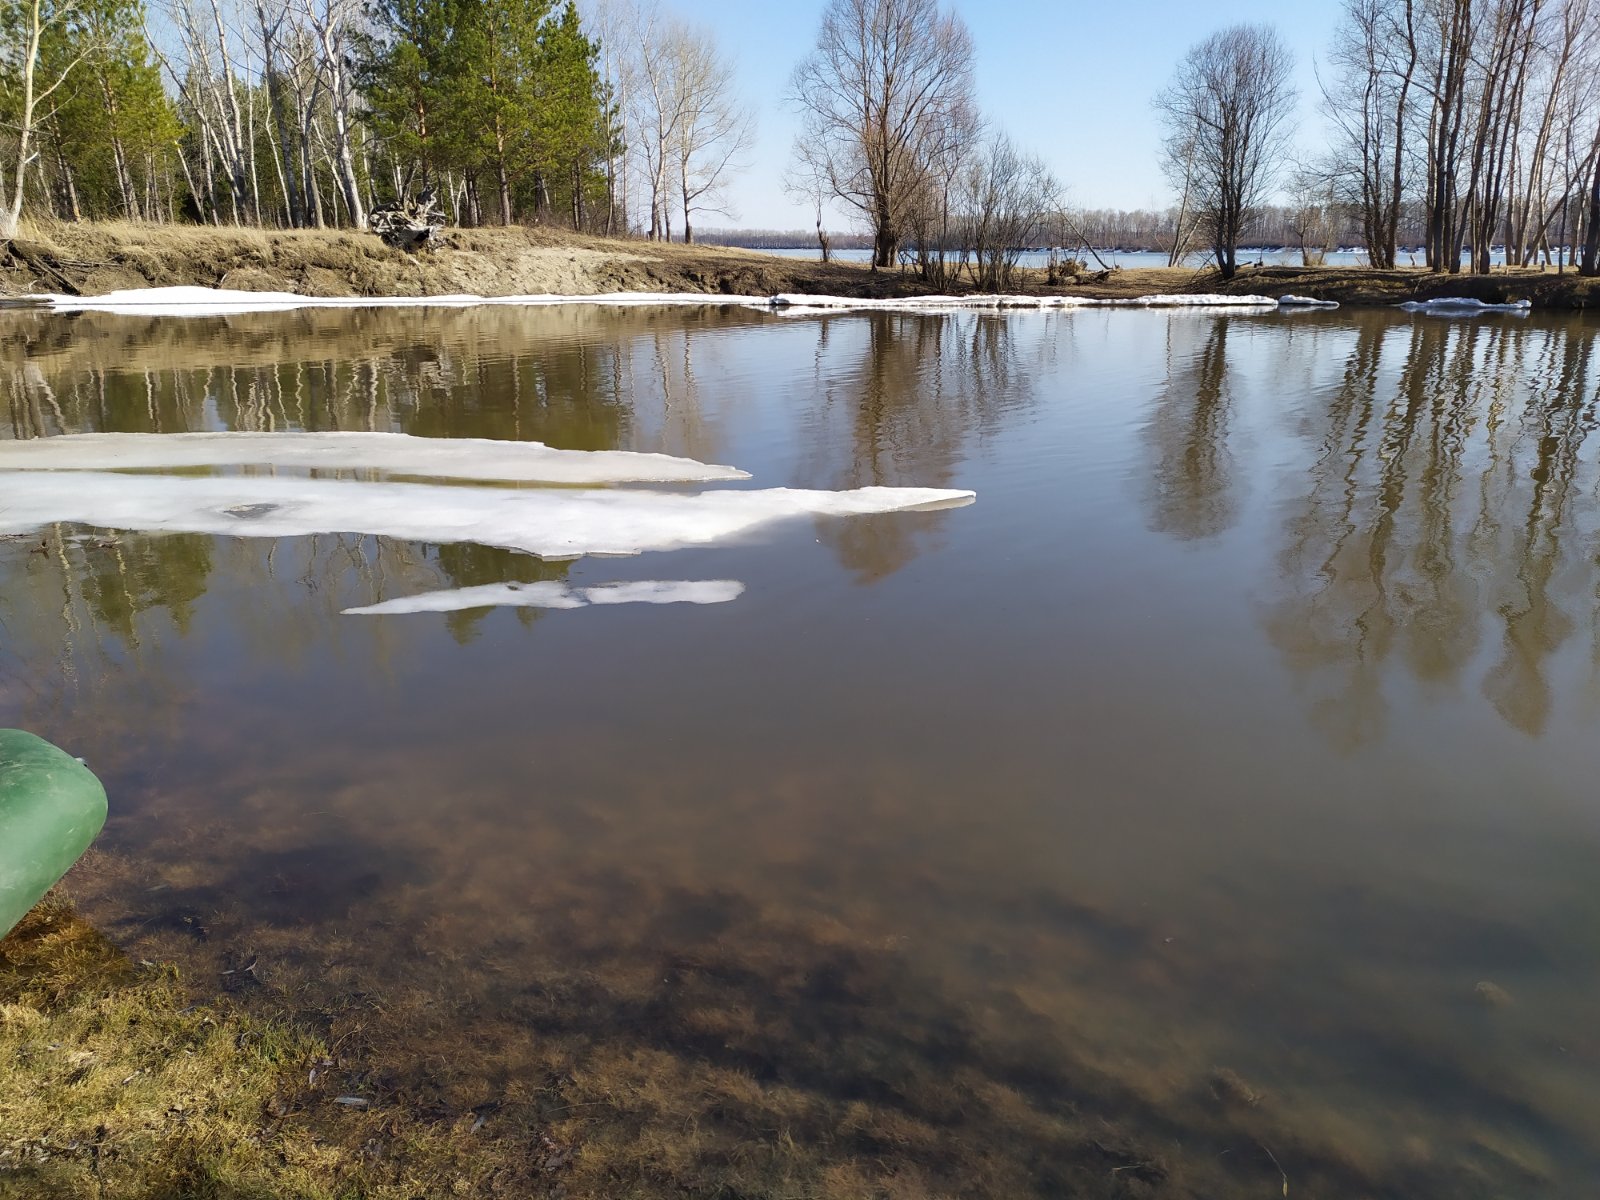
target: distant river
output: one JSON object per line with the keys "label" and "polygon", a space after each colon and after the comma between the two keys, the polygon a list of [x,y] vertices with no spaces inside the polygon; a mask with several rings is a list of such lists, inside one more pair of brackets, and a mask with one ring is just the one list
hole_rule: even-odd
{"label": "distant river", "polygon": [[[1166,253],[1101,250],[1098,255],[1106,264],[1126,269],[1145,268],[1166,268],[1168,264]],[[1239,250],[1240,263],[1262,262],[1269,265],[1301,265],[1302,256],[1299,250],[1279,248]],[[1331,266],[1366,266],[1367,257],[1364,251],[1346,249],[1327,253],[1325,264]],[[816,259],[819,253],[815,247],[802,248],[763,249],[758,252],[793,258]],[[869,263],[873,257],[871,249],[836,249],[833,256],[842,261]],[[1029,250],[1022,253],[1018,261],[1022,266],[1042,268],[1048,266],[1048,251]],[[1186,259],[1184,265],[1193,268],[1205,267],[1211,260],[1208,254],[1195,254]],[[1422,255],[1402,251],[1398,260],[1401,266],[1422,264]],[[1087,252],[1076,250],[1069,253],[1086,261],[1090,270],[1099,270],[1099,264]],[[1503,265],[1505,258],[1503,250],[1496,250],[1490,255],[1495,264]]]}

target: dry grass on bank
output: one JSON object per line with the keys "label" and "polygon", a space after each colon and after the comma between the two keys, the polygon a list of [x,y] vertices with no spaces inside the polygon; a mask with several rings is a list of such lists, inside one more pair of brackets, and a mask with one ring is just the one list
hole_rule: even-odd
{"label": "dry grass on bank", "polygon": [[480,1191],[485,1181],[506,1174],[504,1146],[473,1137],[469,1122],[444,1123],[341,1101],[317,1076],[340,1077],[338,1052],[307,1027],[253,1015],[223,999],[192,1003],[174,966],[131,961],[54,896],[41,903],[0,946],[0,1197],[33,1200],[173,1200],[401,1200]]}
{"label": "dry grass on bank", "polygon": [[585,294],[620,291],[659,291],[764,295],[786,290],[866,292],[897,285],[893,275],[876,276],[855,264],[823,264],[719,247],[686,246],[584,236],[544,227],[449,229],[440,248],[413,255],[387,248],[375,235],[346,230],[294,231],[151,225],[116,222],[71,224],[34,224],[8,251],[0,245],[0,293],[15,295],[54,291],[98,294],[123,288],[192,285],[259,291],[280,290],[315,296]]}

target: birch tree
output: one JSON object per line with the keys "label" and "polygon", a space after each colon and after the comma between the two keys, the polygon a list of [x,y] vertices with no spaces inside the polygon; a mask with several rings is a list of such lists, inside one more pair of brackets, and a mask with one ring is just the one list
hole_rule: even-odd
{"label": "birch tree", "polygon": [[672,155],[681,204],[685,243],[693,241],[693,213],[704,210],[721,211],[720,191],[740,156],[748,151],[754,139],[754,118],[734,94],[732,65],[720,55],[710,34],[684,24],[674,27],[668,53],[675,78],[674,97],[680,110]]}
{"label": "birch tree", "polygon": [[359,228],[365,226],[365,210],[352,148],[351,87],[346,63],[350,52],[353,26],[360,14],[358,0],[301,0],[303,10],[320,50],[319,65],[332,113],[333,142],[332,153],[336,173],[351,224]]}
{"label": "birch tree", "polygon": [[[0,202],[0,241],[13,239],[18,231],[25,201],[27,172],[37,157],[36,141],[37,126],[47,104],[95,49],[86,38],[76,38],[76,46],[59,66],[40,72],[41,46],[49,34],[63,31],[79,17],[78,5],[70,0],[13,0],[0,8],[0,30],[13,50],[0,63],[0,71],[7,80],[7,91],[15,90],[15,116],[11,118],[17,148],[11,162],[10,197]],[[7,187],[4,169],[0,167],[0,198]]]}

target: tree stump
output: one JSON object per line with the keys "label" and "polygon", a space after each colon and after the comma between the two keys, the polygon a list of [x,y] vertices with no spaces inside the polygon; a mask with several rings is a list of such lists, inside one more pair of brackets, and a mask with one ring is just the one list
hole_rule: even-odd
{"label": "tree stump", "polygon": [[368,215],[369,230],[376,234],[387,246],[411,253],[432,245],[437,235],[448,223],[446,216],[437,206],[435,192],[430,188],[414,199],[402,198],[376,208]]}

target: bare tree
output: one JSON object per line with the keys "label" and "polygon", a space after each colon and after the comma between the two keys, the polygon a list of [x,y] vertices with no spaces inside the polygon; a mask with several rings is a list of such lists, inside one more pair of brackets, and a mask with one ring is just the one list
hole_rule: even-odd
{"label": "bare tree", "polygon": [[719,54],[711,34],[685,24],[671,26],[667,51],[675,81],[672,91],[679,109],[672,155],[681,202],[685,243],[693,241],[692,214],[696,211],[721,211],[720,191],[737,159],[750,149],[754,135],[754,114],[742,106],[732,90],[733,72],[731,64]]}
{"label": "bare tree", "polygon": [[1171,85],[1157,97],[1156,105],[1167,127],[1166,157],[1192,160],[1190,170],[1198,208],[1203,217],[1219,269],[1226,280],[1236,274],[1238,237],[1252,210],[1263,201],[1282,161],[1295,94],[1290,82],[1292,56],[1271,27],[1242,25],[1222,30],[1195,46],[1180,64]]}
{"label": "bare tree", "polygon": [[230,21],[224,16],[221,0],[209,0],[210,20],[199,12],[196,0],[168,0],[168,10],[183,57],[177,66],[161,48],[161,42],[146,35],[196,126],[194,131],[199,147],[206,197],[218,222],[221,218],[214,163],[219,161],[228,174],[228,199],[234,225],[255,219],[253,186],[255,146],[246,115],[249,96],[241,103],[242,86],[228,34]]}
{"label": "bare tree", "polygon": [[1592,180],[1588,187],[1585,219],[1586,233],[1583,242],[1579,271],[1586,276],[1600,275],[1600,121],[1591,116],[1596,121],[1590,156],[1590,168]]}
{"label": "bare tree", "polygon": [[680,126],[683,116],[670,46],[675,39],[675,21],[662,18],[653,6],[635,10],[631,31],[636,83],[629,100],[628,121],[635,131],[628,141],[636,148],[650,200],[649,238],[671,240],[670,194],[674,150],[680,138]]}
{"label": "bare tree", "polygon": [[830,240],[824,226],[824,207],[831,194],[825,178],[817,174],[805,160],[799,158],[790,164],[783,177],[783,186],[786,194],[796,201],[802,201],[814,208],[816,233],[818,241],[821,261],[826,264],[831,261],[832,250]]}
{"label": "bare tree", "polygon": [[1462,238],[1460,192],[1464,146],[1463,135],[1473,79],[1471,73],[1478,23],[1472,0],[1427,0],[1425,12],[1427,47],[1422,84],[1431,100],[1426,141],[1426,188],[1425,195],[1427,264],[1433,269],[1459,273]]}
{"label": "bare tree", "polygon": [[940,8],[936,0],[828,0],[814,51],[799,63],[790,81],[790,99],[802,115],[804,126],[797,152],[815,166],[834,196],[863,215],[874,231],[874,267],[894,264],[910,208],[923,192],[933,165],[967,129],[957,117],[971,109],[973,50],[970,34],[959,17]]}
{"label": "bare tree", "polygon": [[584,10],[584,20],[600,50],[600,73],[608,98],[620,120],[619,136],[613,140],[606,161],[607,186],[609,206],[605,228],[606,235],[613,233],[617,216],[621,217],[624,234],[629,230],[629,156],[635,150],[631,103],[637,82],[637,55],[631,52],[632,33],[638,23],[638,9],[633,0],[593,0]]}
{"label": "bare tree", "polygon": [[1020,252],[1038,241],[1051,215],[1060,209],[1060,185],[1040,159],[1019,150],[1007,135],[1001,134],[990,139],[972,159],[962,179],[964,245],[971,248],[974,286],[983,291],[1000,292],[1012,287]]}
{"label": "bare tree", "polygon": [[952,107],[944,123],[944,136],[927,148],[922,183],[907,205],[902,231],[913,243],[918,274],[927,282],[940,289],[949,286],[968,265],[970,244],[963,236],[964,203],[969,197],[963,193],[972,180],[966,175],[982,142],[984,122],[970,102],[964,101]]}
{"label": "bare tree", "polygon": [[[69,1],[47,4],[42,0],[24,0],[17,15],[20,19],[17,73],[19,91],[15,132],[17,146],[11,183],[12,195],[0,210],[0,239],[9,240],[16,236],[23,208],[27,170],[38,156],[32,143],[42,107],[89,55],[91,46],[86,40],[78,53],[44,79],[39,78],[40,46],[47,32],[73,19],[77,6]],[[0,192],[6,183],[0,170]]]}
{"label": "bare tree", "polygon": [[1163,158],[1163,171],[1178,193],[1178,201],[1171,211],[1172,234],[1168,252],[1167,267],[1177,268],[1193,249],[1202,219],[1195,202],[1196,141],[1192,130],[1186,135],[1168,137]]}
{"label": "bare tree", "polygon": [[292,226],[302,226],[307,223],[298,180],[292,157],[294,144],[287,121],[287,108],[283,75],[280,65],[282,57],[279,47],[288,13],[285,9],[275,7],[270,14],[264,0],[254,0],[255,30],[261,46],[263,69],[271,120],[268,134],[275,134],[276,163],[281,187],[284,193],[287,221]]}
{"label": "bare tree", "polygon": [[1302,264],[1307,267],[1324,265],[1327,253],[1333,248],[1341,226],[1335,181],[1320,171],[1302,168],[1294,176],[1291,189],[1292,204],[1287,218],[1301,253]]}
{"label": "bare tree", "polygon": [[1343,20],[1337,31],[1330,59],[1335,74],[1322,83],[1324,109],[1336,134],[1330,150],[1328,176],[1359,216],[1370,265],[1391,269],[1395,264],[1399,222],[1404,188],[1405,140],[1412,99],[1412,84],[1419,58],[1414,0],[1345,0]]}
{"label": "bare tree", "polygon": [[360,7],[356,0],[302,0],[303,11],[315,36],[319,52],[319,67],[331,107],[333,131],[331,158],[351,224],[359,228],[365,225],[365,211],[351,145],[351,91],[346,64],[353,23],[360,17]]}

